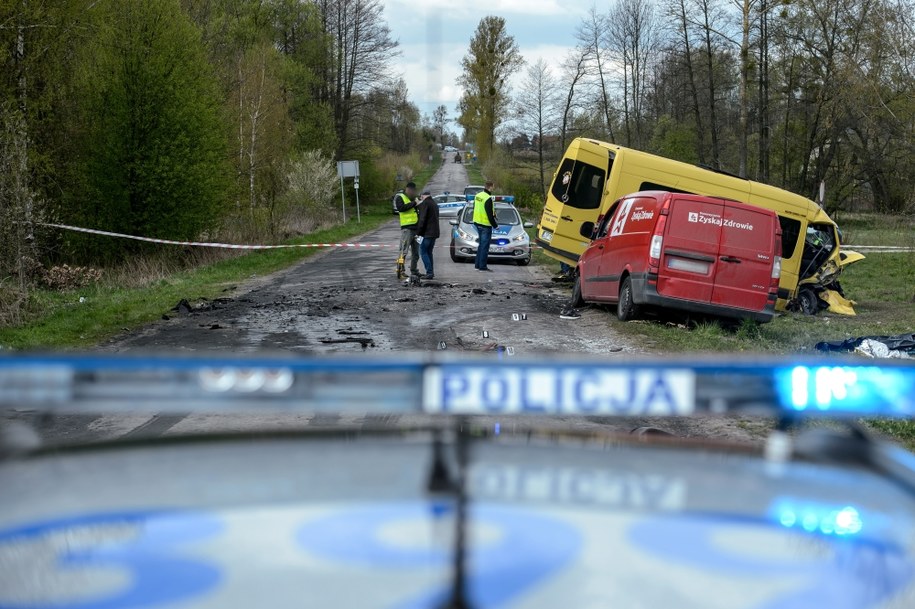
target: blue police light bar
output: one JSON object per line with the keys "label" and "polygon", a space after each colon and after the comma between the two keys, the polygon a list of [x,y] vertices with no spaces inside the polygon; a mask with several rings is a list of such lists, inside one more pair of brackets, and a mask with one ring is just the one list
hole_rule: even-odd
{"label": "blue police light bar", "polygon": [[[493,195],[493,200],[496,202],[501,202],[514,204],[515,200],[515,196],[511,195]],[[476,195],[469,195],[465,195],[466,202],[470,203],[474,201]]]}
{"label": "blue police light bar", "polygon": [[850,505],[836,506],[810,502],[805,502],[788,498],[775,501],[770,509],[771,518],[786,529],[802,531],[811,534],[840,537],[852,537],[866,531],[864,519],[857,508]]}
{"label": "blue police light bar", "polygon": [[550,363],[511,358],[496,360],[491,358],[406,355],[388,359],[175,357],[171,356],[118,356],[69,354],[52,356],[12,355],[0,358],[0,409],[19,408],[73,412],[145,411],[185,413],[189,412],[262,411],[325,412],[530,415],[687,416],[697,413],[842,417],[876,416],[915,417],[915,366],[907,362],[866,363],[850,359],[794,361],[636,360],[624,363],[560,360]]}
{"label": "blue police light bar", "polygon": [[777,370],[776,381],[782,406],[789,410],[806,413],[819,412],[890,416],[912,416],[913,404],[915,396],[915,370],[911,367],[887,367],[872,365],[799,365]]}

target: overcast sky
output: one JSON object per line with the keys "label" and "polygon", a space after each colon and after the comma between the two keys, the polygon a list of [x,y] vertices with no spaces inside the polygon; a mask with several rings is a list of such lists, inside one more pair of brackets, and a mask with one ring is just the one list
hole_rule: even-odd
{"label": "overcast sky", "polygon": [[469,42],[480,20],[489,14],[505,18],[508,33],[514,37],[525,60],[531,64],[540,57],[557,67],[567,50],[574,45],[574,31],[591,4],[578,0],[565,4],[555,0],[383,0],[386,18],[394,38],[399,41],[401,55],[397,58],[395,71],[404,77],[412,100],[424,114],[430,114],[438,104],[445,104],[452,120],[461,92],[455,82],[461,72],[461,60],[468,50]]}

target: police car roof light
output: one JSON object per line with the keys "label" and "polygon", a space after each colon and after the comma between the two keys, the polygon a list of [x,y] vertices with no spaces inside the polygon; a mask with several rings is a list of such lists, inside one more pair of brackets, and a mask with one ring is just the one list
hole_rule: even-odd
{"label": "police car roof light", "polygon": [[59,411],[187,411],[219,412],[242,408],[307,412],[420,412],[450,415],[470,414],[529,415],[685,416],[697,413],[732,413],[792,416],[864,416],[915,417],[915,366],[902,362],[875,364],[846,359],[810,360],[789,363],[774,361],[632,361],[625,363],[570,361],[546,364],[517,357],[501,360],[462,357],[443,354],[389,359],[172,357],[158,356],[142,357],[70,354],[49,356],[15,355],[0,357],[0,409],[29,407]]}

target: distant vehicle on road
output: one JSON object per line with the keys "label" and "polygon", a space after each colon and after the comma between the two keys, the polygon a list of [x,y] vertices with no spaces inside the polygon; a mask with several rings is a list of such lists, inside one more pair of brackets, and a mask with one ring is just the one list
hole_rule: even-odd
{"label": "distant vehicle on road", "polygon": [[477,194],[485,190],[485,186],[481,185],[466,185],[464,191],[465,198],[469,201]]}
{"label": "distant vehicle on road", "polygon": [[644,305],[684,310],[696,313],[769,322],[774,316],[781,269],[781,231],[777,214],[771,210],[725,199],[659,191],[647,191],[625,196],[612,205],[596,226],[587,221],[581,229],[581,236],[593,240],[579,260],[573,292],[573,307],[589,302],[616,303],[618,319],[626,321],[636,318]]}
{"label": "distant vehicle on road", "polygon": [[464,206],[466,202],[465,196],[445,192],[445,193],[434,195],[433,199],[438,205],[440,217],[456,217]]}
{"label": "distant vehicle on road", "polygon": [[452,146],[448,145],[450,146],[445,146],[443,150],[445,152],[457,152],[458,149],[456,147]]}
{"label": "distant vehicle on road", "polygon": [[[531,243],[525,228],[530,228],[534,226],[532,222],[523,222],[519,213],[512,203],[514,196],[495,196],[494,210],[499,227],[493,230],[492,239],[489,250],[489,260],[502,260],[513,261],[523,267],[531,262]],[[473,222],[473,203],[466,203],[457,218],[449,221],[453,227],[450,248],[451,259],[455,262],[467,262],[475,259],[479,237]]]}

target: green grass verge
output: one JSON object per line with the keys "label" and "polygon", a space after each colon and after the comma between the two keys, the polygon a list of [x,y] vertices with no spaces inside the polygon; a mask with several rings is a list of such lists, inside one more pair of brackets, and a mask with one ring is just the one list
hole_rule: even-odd
{"label": "green grass verge", "polygon": [[481,167],[478,163],[467,163],[465,166],[467,172],[469,184],[473,184],[480,185],[484,183],[484,178]]}
{"label": "green grass verge", "polygon": [[901,444],[910,451],[915,452],[915,422],[892,419],[877,419],[864,422],[876,431],[889,437]]}
{"label": "green grass verge", "polygon": [[[269,274],[315,254],[320,250],[303,248],[259,251],[180,272],[142,288],[123,288],[102,283],[71,292],[37,291],[33,293],[33,306],[37,311],[31,322],[21,326],[0,328],[0,347],[16,349],[85,348],[96,344],[120,332],[133,329],[158,319],[182,299],[193,301],[218,297],[229,287],[254,277]],[[318,243],[343,241],[375,228],[392,219],[389,202],[364,205],[361,224],[354,221],[292,240],[287,243]]]}
{"label": "green grass verge", "polygon": [[442,156],[441,151],[437,150],[433,154],[432,162],[424,166],[418,171],[414,175],[412,179],[419,187],[421,189],[438,170],[441,166],[442,162]]}
{"label": "green grass verge", "polygon": [[840,212],[835,219],[843,233],[843,238],[849,249],[854,249],[855,245],[873,245],[915,247],[915,216],[909,215],[891,215],[868,213],[844,213]]}

